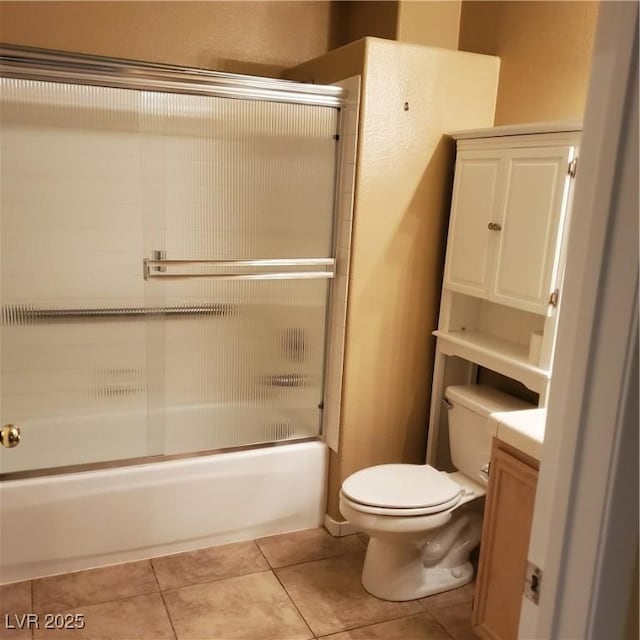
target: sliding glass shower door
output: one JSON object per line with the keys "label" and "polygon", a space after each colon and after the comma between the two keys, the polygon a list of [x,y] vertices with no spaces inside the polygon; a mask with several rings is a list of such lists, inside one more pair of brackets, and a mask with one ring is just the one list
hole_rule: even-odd
{"label": "sliding glass shower door", "polygon": [[0,305],[0,421],[19,427],[21,440],[15,448],[0,448],[0,473],[226,448],[316,436],[320,429],[327,301],[333,266],[332,251],[337,109],[332,107],[3,78],[0,96]]}
{"label": "sliding glass shower door", "polygon": [[164,451],[171,454],[317,436],[320,430],[326,313],[329,279],[333,270],[332,249],[337,110],[324,107],[170,94],[145,94],[141,123],[145,179],[145,220],[148,242],[145,255],[161,258],[148,264],[146,291],[148,305],[177,309],[204,306],[203,313],[179,320],[167,316],[150,328],[152,355],[164,379],[158,382],[164,393]]}

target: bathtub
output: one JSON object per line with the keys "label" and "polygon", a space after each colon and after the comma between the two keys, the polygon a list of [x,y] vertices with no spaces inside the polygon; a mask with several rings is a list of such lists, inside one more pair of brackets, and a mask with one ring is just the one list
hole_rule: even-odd
{"label": "bathtub", "polygon": [[302,529],[320,526],[325,512],[328,448],[323,442],[316,440],[91,471],[0,482],[0,583],[7,583],[71,571],[136,560]]}

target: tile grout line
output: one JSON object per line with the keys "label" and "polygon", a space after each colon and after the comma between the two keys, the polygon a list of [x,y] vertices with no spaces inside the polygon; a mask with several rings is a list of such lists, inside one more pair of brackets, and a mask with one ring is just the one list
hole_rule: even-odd
{"label": "tile grout line", "polygon": [[[418,616],[429,612],[423,611],[395,616],[385,619],[372,622],[366,624],[333,631],[327,633],[322,636],[318,636],[318,638],[322,638],[340,633],[344,633],[360,629],[403,619]],[[441,627],[440,623],[434,617],[434,621]],[[417,602],[417,600],[410,600],[404,602]],[[445,632],[450,636],[450,635],[445,628]]]}
{"label": "tile grout line", "polygon": [[[276,572],[276,568],[272,568],[274,574],[282,586],[288,596],[316,639],[328,636],[337,633],[341,633],[382,623],[420,615],[427,613],[432,620],[442,627],[438,621],[431,615],[417,599],[408,601],[416,603],[421,610],[420,611],[401,615],[363,625],[356,626],[343,629],[335,630],[323,636],[316,635],[313,631],[300,611],[292,596],[291,596],[282,582]],[[317,559],[290,565],[285,565],[277,568],[278,570],[301,566],[308,564],[345,556],[366,553],[366,545],[360,538],[360,542],[364,545],[364,550],[355,551]],[[451,638],[450,634],[444,629],[445,633]],[[260,546],[256,544],[261,551]]]}
{"label": "tile grout line", "polygon": [[258,571],[236,575],[231,575],[220,578],[214,578],[214,579],[191,583],[176,587],[168,588],[170,589],[161,590],[161,593],[170,593],[201,586],[215,584],[217,583],[244,577],[266,573],[273,570],[270,568],[266,568]]}
{"label": "tile grout line", "polygon": [[[433,612],[429,612],[431,616],[445,631],[453,640],[457,637],[450,631],[448,627],[435,616]],[[468,604],[468,602],[461,602],[457,603],[451,604],[441,607],[435,608],[434,611],[444,611],[451,608],[460,606]]]}
{"label": "tile grout line", "polygon": [[317,635],[313,629],[312,629],[295,602],[280,579],[276,572],[272,568],[272,573],[282,588],[286,595],[289,600],[293,605],[298,614],[311,634],[312,638],[316,639]]}
{"label": "tile grout line", "polygon": [[261,556],[265,561],[266,562],[268,567],[269,567],[269,570],[274,571],[274,567],[271,564],[263,551],[257,541],[259,539],[253,539],[251,540],[257,549]]}
{"label": "tile grout line", "polygon": [[[228,576],[185,585],[172,589],[163,590],[152,558],[145,559],[152,572],[157,591],[144,592],[122,597],[113,598],[105,601],[87,602],[82,606],[93,606],[126,601],[159,593],[171,627],[174,639],[178,640],[178,635],[170,612],[165,599],[165,594],[182,589],[250,575],[256,575],[270,571],[274,576],[284,591],[287,597],[311,634],[311,638],[315,639],[336,633],[340,633],[368,627],[378,624],[426,614],[448,638],[455,640],[455,635],[434,615],[434,611],[444,611],[467,602],[455,602],[438,607],[434,607],[432,611],[419,599],[410,600],[418,605],[419,612],[405,613],[374,622],[370,622],[356,626],[336,630],[322,636],[315,633],[281,579],[277,572],[323,561],[364,554],[366,550],[366,543],[356,534],[362,548],[356,551],[350,551],[276,567],[272,565],[256,539],[251,540],[266,564],[266,568],[245,574]],[[31,610],[35,609],[35,580],[30,580],[30,590]],[[35,639],[35,631],[31,628],[30,633],[31,640]],[[161,558],[166,556],[157,556]]]}
{"label": "tile grout line", "polygon": [[269,565],[271,569],[275,571],[278,570],[301,566],[313,563],[347,556],[351,555],[362,554],[366,553],[366,550],[360,550],[356,551],[351,551],[328,556],[291,564],[288,564],[276,567],[272,567]]}
{"label": "tile grout line", "polygon": [[315,558],[311,560],[307,560],[290,564],[286,564],[278,566],[273,566],[257,542],[258,539],[254,539],[253,541],[260,552],[266,561],[271,570],[275,571],[278,570],[312,563],[339,557],[362,553],[366,553],[366,544],[363,549],[355,551],[348,551],[343,553],[339,553],[335,555],[330,555],[325,557]]}
{"label": "tile grout line", "polygon": [[[435,624],[438,627],[443,631],[445,635],[449,637],[451,640],[455,640],[454,636],[450,633],[448,629],[435,617],[431,611],[424,609],[423,613],[426,613],[429,617]],[[420,605],[424,607],[419,601],[417,601]]]}
{"label": "tile grout line", "polygon": [[[86,602],[69,608],[65,606],[59,613],[65,613],[70,612],[74,609],[81,607],[90,607],[100,605],[109,604],[156,594],[157,593],[163,593],[160,590],[156,591],[149,591],[132,595],[104,600]],[[39,614],[50,613],[47,609],[43,608],[33,612]],[[159,586],[154,571],[154,580],[159,588]],[[69,575],[77,572],[69,572],[69,574],[56,574],[59,575]],[[129,563],[120,563],[124,565]],[[119,566],[117,565],[108,565],[111,566]]]}
{"label": "tile grout line", "polygon": [[171,614],[168,608],[164,597],[164,593],[161,588],[157,574],[151,558],[150,557],[149,562],[151,567],[158,590],[160,596],[172,630],[175,640],[178,640],[178,636],[172,619]]}

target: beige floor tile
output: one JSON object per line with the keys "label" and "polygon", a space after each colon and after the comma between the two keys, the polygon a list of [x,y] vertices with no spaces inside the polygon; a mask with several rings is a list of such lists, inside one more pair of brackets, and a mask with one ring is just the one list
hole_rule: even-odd
{"label": "beige floor tile", "polygon": [[367,593],[362,586],[360,581],[364,554],[350,554],[339,557],[317,561],[276,570],[279,579],[313,631],[317,635],[324,635],[388,620],[406,615],[421,613],[423,610],[417,602],[394,603],[378,599]]}
{"label": "beige floor tile", "polygon": [[67,613],[84,615],[85,628],[45,629],[41,620],[40,628],[34,631],[34,639],[47,638],[70,640],[170,640],[175,638],[161,595],[158,593],[98,604],[80,606]]}
{"label": "beige floor tile", "polygon": [[471,602],[433,609],[431,613],[436,620],[440,623],[454,640],[477,640],[478,636],[473,631],[471,623]]}
{"label": "beige floor tile", "polygon": [[31,640],[31,630],[26,627],[26,621],[22,616],[32,612],[31,591],[31,582],[28,581],[0,586],[0,639],[23,640]]}
{"label": "beige floor tile", "polygon": [[324,528],[318,528],[261,538],[256,541],[258,545],[272,567],[276,568],[358,552],[364,551],[364,546],[357,535],[338,537],[331,536]]}
{"label": "beige floor tile", "polygon": [[178,640],[234,640],[238,639],[255,640],[303,640],[313,636],[271,570],[267,571],[198,585],[164,593],[165,600]]}
{"label": "beige floor tile", "polygon": [[462,604],[472,602],[474,597],[475,589],[475,581],[465,586],[438,594],[426,597],[419,600],[420,604],[430,611],[436,608],[440,608],[457,604]]}
{"label": "beige floor tile", "polygon": [[427,612],[416,616],[405,617],[359,628],[327,636],[323,636],[323,640],[450,640],[450,636],[443,629]]}
{"label": "beige floor tile", "polygon": [[253,541],[232,544],[168,556],[155,558],[151,561],[162,590],[176,589],[181,587],[259,572],[270,569],[268,564]]}
{"label": "beige floor tile", "polygon": [[99,603],[152,593],[159,590],[150,562],[147,560],[77,572],[39,579],[33,581],[33,600],[34,610],[40,612],[59,612],[72,609],[77,609],[83,605]]}

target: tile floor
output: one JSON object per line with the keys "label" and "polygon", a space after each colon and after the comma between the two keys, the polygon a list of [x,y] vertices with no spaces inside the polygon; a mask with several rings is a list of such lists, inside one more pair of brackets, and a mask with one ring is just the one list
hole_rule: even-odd
{"label": "tile floor", "polygon": [[[314,638],[337,640],[474,640],[470,619],[473,585],[412,602],[394,603],[374,598],[362,588],[360,578],[366,543],[362,535],[333,538],[323,529],[313,529],[191,552],[29,581],[0,587],[0,639],[35,640],[49,636],[67,640],[101,639],[152,640],[174,639],[181,640],[302,640]],[[72,630],[20,629],[17,621],[23,613],[37,613],[42,628],[45,613],[84,614],[85,628]]]}

